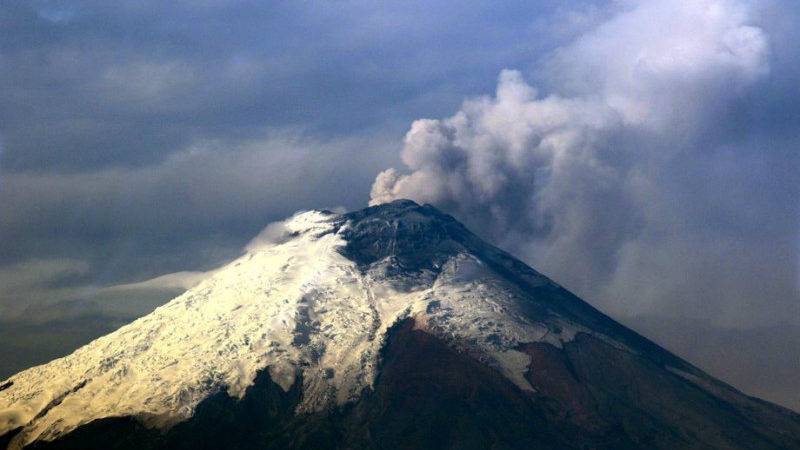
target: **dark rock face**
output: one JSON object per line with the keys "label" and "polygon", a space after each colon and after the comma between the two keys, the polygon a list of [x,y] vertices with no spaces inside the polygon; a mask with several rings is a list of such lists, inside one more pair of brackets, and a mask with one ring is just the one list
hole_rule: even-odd
{"label": "dark rock face", "polygon": [[0,436],[0,448],[5,448],[9,445],[11,441],[22,429],[22,427],[20,427],[4,434],[4,435]]}
{"label": "dark rock face", "polygon": [[[747,396],[716,380],[606,316],[513,257],[481,241],[450,216],[409,201],[400,201],[344,215],[340,225],[348,243],[341,252],[366,271],[381,267],[401,273],[436,273],[448,258],[463,251],[480,256],[486,265],[519,289],[524,313],[545,322],[551,314],[567,317],[599,335],[611,336],[616,344],[583,332],[559,348],[543,342],[524,344],[518,349],[532,358],[525,377],[535,391],[523,391],[486,363],[415,327],[411,318],[394,325],[382,349],[380,371],[372,389],[366,389],[357,401],[319,413],[297,415],[294,408],[302,402],[301,379],[286,393],[263,370],[240,401],[221,391],[199,404],[193,417],[163,432],[145,427],[133,416],[93,421],[52,442],[38,442],[29,447],[36,449],[116,450],[197,449],[687,449],[800,449],[800,416],[785,409]],[[0,449],[11,439],[10,434],[0,438]]]}
{"label": "dark rock face", "polygon": [[343,215],[341,223],[349,223],[349,228],[342,234],[348,243],[341,252],[364,270],[374,263],[391,256],[396,269],[404,271],[420,271],[424,270],[437,271],[445,260],[465,248],[465,244],[476,238],[462,225],[450,216],[442,213],[429,205],[421,206],[409,200],[401,200],[388,204],[375,206]]}

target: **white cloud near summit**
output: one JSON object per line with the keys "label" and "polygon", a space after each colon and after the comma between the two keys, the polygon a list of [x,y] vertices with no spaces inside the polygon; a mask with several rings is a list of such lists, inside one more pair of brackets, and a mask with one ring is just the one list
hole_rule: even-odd
{"label": "white cloud near summit", "polygon": [[[612,313],[627,315],[646,313],[697,314],[724,323],[759,321],[756,298],[795,298],[792,246],[781,250],[783,242],[792,242],[794,220],[773,217],[759,205],[774,202],[764,184],[789,183],[793,177],[774,170],[769,153],[778,140],[764,137],[764,142],[738,136],[736,128],[755,114],[750,104],[771,74],[770,34],[758,24],[756,9],[744,1],[657,1],[617,2],[609,18],[553,52],[536,71],[545,87],[540,93],[519,71],[502,71],[494,97],[469,98],[458,112],[446,119],[415,121],[406,135],[401,157],[408,170],[388,169],[377,176],[372,189],[371,204],[404,197],[440,206],[472,225],[476,230]],[[798,307],[792,300],[776,300],[787,313]],[[782,200],[788,209],[793,202]]]}

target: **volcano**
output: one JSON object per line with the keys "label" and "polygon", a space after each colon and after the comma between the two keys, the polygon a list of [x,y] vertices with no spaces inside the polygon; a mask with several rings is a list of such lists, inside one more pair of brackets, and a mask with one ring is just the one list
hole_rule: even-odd
{"label": "volcano", "polygon": [[321,211],[303,212],[267,229],[266,235],[239,257],[172,301],[65,357],[19,373],[0,383],[0,448],[17,449],[481,449],[657,448],[750,449],[800,448],[800,414],[743,394],[621,325],[522,262],[481,240],[450,216],[430,206],[403,200],[344,214]]}

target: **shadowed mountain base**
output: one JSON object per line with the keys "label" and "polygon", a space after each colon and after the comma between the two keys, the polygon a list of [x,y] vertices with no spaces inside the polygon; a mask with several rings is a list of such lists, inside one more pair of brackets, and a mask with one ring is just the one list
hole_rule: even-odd
{"label": "shadowed mountain base", "polygon": [[543,343],[526,344],[521,350],[532,356],[532,365],[526,376],[537,392],[524,392],[494,370],[427,333],[414,329],[414,320],[406,320],[394,326],[383,350],[382,368],[374,386],[357,401],[339,409],[313,414],[295,415],[294,408],[301,401],[299,383],[286,393],[262,371],[241,401],[220,392],[201,403],[193,417],[163,433],[143,426],[131,417],[97,420],[53,442],[39,442],[29,448],[50,450],[207,449],[437,449],[690,448],[798,448],[800,440],[791,430],[797,428],[797,420],[776,409],[774,416],[721,400],[652,360],[612,346],[588,335],[580,335],[562,349]]}

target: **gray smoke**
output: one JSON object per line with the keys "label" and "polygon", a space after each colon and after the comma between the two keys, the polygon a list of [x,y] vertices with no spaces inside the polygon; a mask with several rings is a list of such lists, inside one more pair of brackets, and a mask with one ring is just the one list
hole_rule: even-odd
{"label": "gray smoke", "polygon": [[447,119],[415,121],[406,135],[401,157],[408,170],[387,169],[376,177],[371,195],[373,205],[402,197],[440,206],[475,227],[477,231],[618,317],[652,314],[707,318],[718,324],[752,324],[782,320],[799,321],[797,282],[797,194],[796,155],[787,160],[798,140],[758,118],[759,114],[778,116],[786,111],[769,107],[770,86],[778,83],[772,72],[786,69],[780,54],[774,56],[768,23],[745,1],[707,0],[693,2],[648,0],[618,3],[609,18],[553,52],[536,74],[544,87],[541,92],[526,82],[520,71],[502,71],[495,95],[467,100],[459,111]]}

